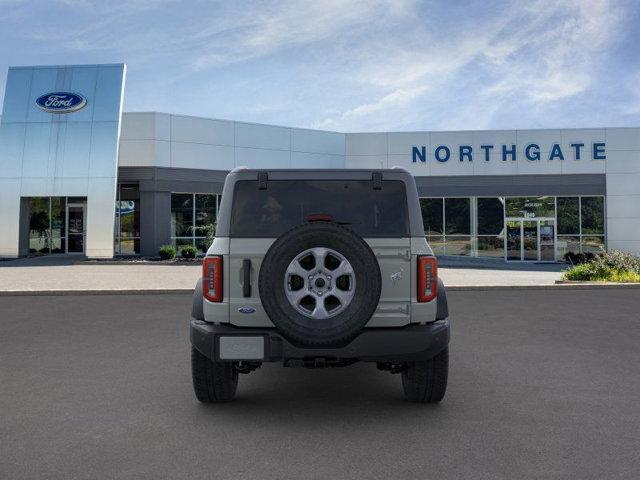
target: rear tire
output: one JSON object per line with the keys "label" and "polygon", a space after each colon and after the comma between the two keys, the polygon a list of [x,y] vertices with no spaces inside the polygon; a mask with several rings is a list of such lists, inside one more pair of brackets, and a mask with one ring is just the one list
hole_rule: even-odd
{"label": "rear tire", "polygon": [[422,403],[436,403],[442,400],[446,392],[448,373],[448,348],[446,348],[428,361],[409,362],[402,374],[402,381],[405,397],[408,401]]}
{"label": "rear tire", "polygon": [[194,390],[196,396],[199,401],[205,403],[218,403],[231,401],[235,396],[238,380],[238,372],[234,364],[230,362],[215,362],[204,356],[199,351],[192,347],[191,354],[192,377]]}

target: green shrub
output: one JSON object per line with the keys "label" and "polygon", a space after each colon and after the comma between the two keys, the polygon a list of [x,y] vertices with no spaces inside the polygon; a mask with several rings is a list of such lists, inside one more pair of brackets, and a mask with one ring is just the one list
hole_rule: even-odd
{"label": "green shrub", "polygon": [[202,236],[206,237],[209,245],[213,242],[215,236],[217,224],[214,223],[204,225],[192,227],[188,230],[195,232],[198,236]]}
{"label": "green shrub", "polygon": [[634,272],[640,274],[640,257],[636,257],[628,253],[617,251],[612,251],[612,252],[600,254],[594,258],[594,263],[600,264],[604,268],[608,268],[613,270]]}
{"label": "green shrub", "polygon": [[564,273],[564,277],[566,280],[579,281],[583,281],[592,280],[593,274],[591,265],[587,263],[584,263],[573,266]]}
{"label": "green shrub", "polygon": [[623,283],[640,283],[640,274],[634,272],[626,271],[616,271],[614,270],[609,280],[609,281]]}
{"label": "green shrub", "polygon": [[166,260],[175,258],[175,257],[177,253],[176,248],[171,245],[164,245],[160,247],[159,251],[159,255],[161,259]]}
{"label": "green shrub", "polygon": [[196,255],[198,251],[196,247],[191,245],[188,245],[181,248],[181,256],[184,258],[195,258]]}
{"label": "green shrub", "polygon": [[595,256],[592,260],[573,266],[564,273],[564,278],[568,280],[587,281],[631,282],[640,282],[640,258],[634,256],[620,251],[614,251],[609,253],[605,253]]}

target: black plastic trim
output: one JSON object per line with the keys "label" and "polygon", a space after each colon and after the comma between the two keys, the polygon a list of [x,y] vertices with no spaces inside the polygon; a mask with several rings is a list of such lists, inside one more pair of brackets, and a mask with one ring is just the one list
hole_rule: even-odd
{"label": "black plastic trim", "polygon": [[441,278],[438,278],[437,303],[437,307],[436,320],[445,319],[449,317],[448,303],[445,286]]}
{"label": "black plastic trim", "polygon": [[252,328],[213,324],[192,318],[190,325],[190,337],[192,345],[203,354],[214,361],[224,361],[219,358],[218,347],[220,336],[263,336],[265,340],[265,355],[264,362],[276,362],[294,359],[311,359],[320,358],[340,360],[349,359],[371,362],[381,362],[400,363],[410,361],[427,360],[436,355],[448,345],[450,338],[450,327],[448,319],[439,320],[425,325],[413,325],[397,328],[366,328],[353,340],[347,346],[327,348],[308,348],[295,346],[288,341],[274,328]]}
{"label": "black plastic trim", "polygon": [[204,320],[203,305],[203,295],[202,278],[199,278],[196,284],[194,292],[192,299],[192,311],[191,315],[193,319]]}
{"label": "black plastic trim", "polygon": [[382,172],[373,172],[372,175],[373,190],[381,190],[382,188],[382,180],[383,180],[382,176]]}
{"label": "black plastic trim", "polygon": [[251,290],[252,292],[251,283],[251,259],[243,259],[242,267],[243,271],[243,297],[251,297]]}

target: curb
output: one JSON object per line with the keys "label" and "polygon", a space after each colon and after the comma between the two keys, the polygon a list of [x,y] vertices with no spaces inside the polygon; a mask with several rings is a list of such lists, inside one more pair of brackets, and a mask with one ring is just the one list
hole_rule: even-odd
{"label": "curb", "polygon": [[[607,289],[640,289],[640,283],[612,283],[590,282],[565,283],[557,280],[555,284],[535,285],[491,285],[475,286],[453,285],[446,286],[446,291],[515,291],[538,290],[584,290]],[[194,288],[175,288],[173,289],[118,289],[102,290],[92,289],[70,290],[8,290],[0,291],[0,297],[9,296],[63,296],[86,295],[151,295],[174,294],[193,294]]]}

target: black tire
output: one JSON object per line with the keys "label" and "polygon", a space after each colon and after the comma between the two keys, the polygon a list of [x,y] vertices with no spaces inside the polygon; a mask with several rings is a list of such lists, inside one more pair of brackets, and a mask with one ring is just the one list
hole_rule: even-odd
{"label": "black tire", "polygon": [[[381,273],[375,255],[365,241],[349,229],[331,222],[317,221],[296,227],[281,236],[268,250],[261,265],[259,276],[259,289],[261,301],[266,313],[274,324],[285,337],[294,343],[305,346],[332,346],[344,344],[355,337],[364,327],[377,308],[381,292]],[[304,315],[296,310],[287,299],[284,285],[285,273],[291,261],[302,252],[315,247],[324,247],[333,249],[345,257],[352,266],[355,278],[355,290],[351,302],[339,313],[320,322]]]}
{"label": "black tire", "polygon": [[214,362],[200,353],[198,350],[192,347],[191,352],[192,377],[195,394],[199,401],[205,403],[215,403],[231,401],[235,396],[238,380],[238,373],[233,362]]}
{"label": "black tire", "polygon": [[406,399],[411,402],[428,403],[436,403],[442,400],[446,392],[448,373],[448,358],[449,360],[448,348],[446,348],[428,361],[409,362],[402,374],[402,383]]}

